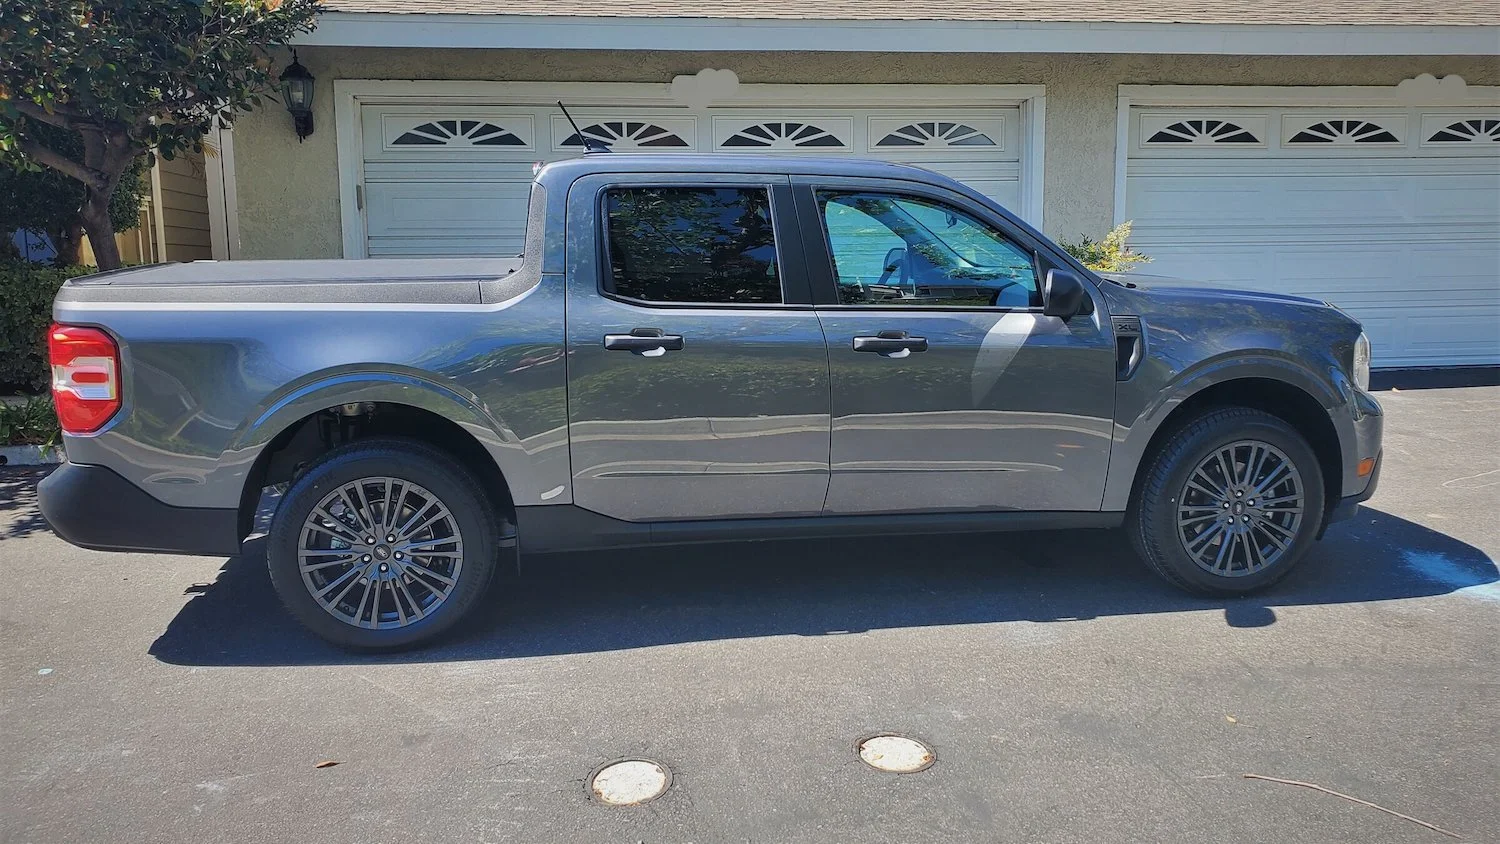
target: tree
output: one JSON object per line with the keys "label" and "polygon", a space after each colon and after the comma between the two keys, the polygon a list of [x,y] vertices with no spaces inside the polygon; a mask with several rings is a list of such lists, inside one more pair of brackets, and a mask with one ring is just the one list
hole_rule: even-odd
{"label": "tree", "polygon": [[[79,210],[84,202],[84,184],[55,170],[43,168],[29,170],[0,166],[0,238],[8,238],[11,232],[22,230],[47,237],[57,252],[55,263],[62,268],[78,264],[82,238]],[[119,232],[137,225],[145,185],[146,157],[139,156],[130,164],[110,200],[109,214],[112,230]],[[32,127],[47,146],[81,164],[82,148],[77,135],[44,123]]]}
{"label": "tree", "polygon": [[[0,133],[0,156],[9,167],[26,170],[49,168],[82,184],[83,193],[78,215],[102,270],[121,265],[109,215],[110,200],[134,160],[155,153],[170,160],[182,149],[202,150],[202,137],[215,125],[266,101],[276,82],[269,50],[314,27],[318,0],[0,0]],[[64,144],[49,141],[45,127],[54,127],[74,136],[81,155],[70,157]]]}

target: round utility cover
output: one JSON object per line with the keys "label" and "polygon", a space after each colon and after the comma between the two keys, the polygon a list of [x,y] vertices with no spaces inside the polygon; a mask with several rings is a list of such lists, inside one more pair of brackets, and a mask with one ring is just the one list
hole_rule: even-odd
{"label": "round utility cover", "polygon": [[610,763],[597,770],[591,778],[590,789],[595,798],[608,805],[623,806],[638,805],[656,798],[666,791],[670,783],[670,774],[666,768],[658,763],[641,759],[627,759]]}
{"label": "round utility cover", "polygon": [[861,741],[857,748],[861,760],[876,770],[895,773],[913,773],[925,770],[935,762],[935,753],[923,743],[906,737],[895,735],[879,735]]}

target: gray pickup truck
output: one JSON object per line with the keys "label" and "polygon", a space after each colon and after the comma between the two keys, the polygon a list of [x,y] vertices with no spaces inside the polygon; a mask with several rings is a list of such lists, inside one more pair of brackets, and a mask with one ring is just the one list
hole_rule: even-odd
{"label": "gray pickup truck", "polygon": [[1002,207],[962,184],[920,169],[860,160],[607,154],[548,165],[534,179],[523,258],[193,263],[112,272],[69,281],[57,296],[49,350],[69,461],[40,485],[41,510],[61,537],[90,549],[237,555],[265,488],[285,485],[265,546],[271,577],[288,610],[315,632],[348,648],[400,648],[432,639],[475,610],[493,577],[515,554],[783,537],[1125,527],[1141,559],[1172,583],[1197,592],[1236,595],[1283,577],[1324,530],[1375,491],[1383,416],[1367,391],[1370,347],[1357,322],[1324,302],[1277,295],[1145,284],[1097,276]]}

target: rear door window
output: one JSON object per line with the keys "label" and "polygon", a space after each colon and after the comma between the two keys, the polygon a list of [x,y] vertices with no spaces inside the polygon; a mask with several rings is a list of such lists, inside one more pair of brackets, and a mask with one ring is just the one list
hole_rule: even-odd
{"label": "rear door window", "polygon": [[613,188],[605,196],[608,254],[608,267],[604,282],[605,292],[621,298],[648,303],[719,304],[782,304],[783,297],[768,189],[745,187],[673,187]]}

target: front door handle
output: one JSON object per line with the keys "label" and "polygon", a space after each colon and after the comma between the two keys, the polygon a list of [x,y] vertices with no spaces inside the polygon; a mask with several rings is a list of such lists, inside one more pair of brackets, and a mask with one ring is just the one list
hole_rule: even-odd
{"label": "front door handle", "polygon": [[682,335],[667,335],[661,329],[649,328],[637,328],[629,334],[608,334],[604,336],[604,349],[615,351],[627,351],[644,356],[651,357],[661,356],[667,351],[683,350],[684,342]]}
{"label": "front door handle", "polygon": [[913,352],[924,352],[928,350],[928,340],[924,337],[911,337],[906,331],[882,330],[875,336],[854,336],[853,341],[853,350],[857,352],[871,352],[894,358],[906,357]]}

